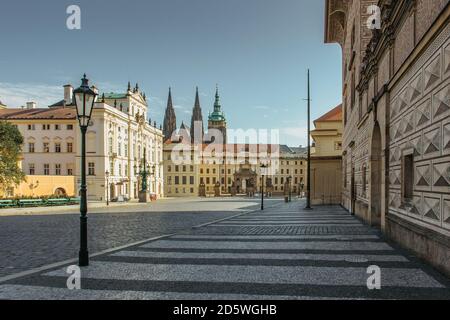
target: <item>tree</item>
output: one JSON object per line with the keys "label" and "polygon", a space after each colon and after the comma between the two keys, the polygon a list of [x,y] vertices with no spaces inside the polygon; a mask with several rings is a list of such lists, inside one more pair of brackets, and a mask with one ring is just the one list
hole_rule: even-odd
{"label": "tree", "polygon": [[25,176],[18,164],[22,150],[23,138],[20,132],[15,125],[13,125],[5,121],[0,121],[0,188],[5,190],[12,185],[17,185],[25,180]]}

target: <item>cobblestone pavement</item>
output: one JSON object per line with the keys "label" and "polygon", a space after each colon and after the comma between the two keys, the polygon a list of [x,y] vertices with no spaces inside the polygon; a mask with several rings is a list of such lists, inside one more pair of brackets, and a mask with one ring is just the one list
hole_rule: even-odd
{"label": "cobblestone pavement", "polygon": [[[81,281],[82,290],[68,290],[66,286],[67,277],[66,270],[67,265],[54,267],[37,273],[0,283],[0,299],[231,299],[450,299],[450,280],[407,252],[384,240],[376,230],[364,225],[339,207],[317,207],[311,211],[301,210],[304,204],[300,201],[287,204],[280,204],[266,210],[244,214],[193,229],[187,229],[175,235],[131,246],[93,258],[89,267],[82,268]],[[371,290],[367,289],[367,267],[377,265],[381,271],[381,290]]]}
{"label": "cobblestone pavement", "polygon": [[[176,233],[196,225],[235,215],[241,211],[258,207],[258,199],[232,199],[186,199],[182,201],[178,199],[162,201],[150,204],[147,210],[144,206],[130,206],[127,213],[125,207],[113,208],[109,214],[105,208],[92,211],[88,218],[89,251],[93,253],[162,235]],[[77,257],[79,242],[79,213],[64,213],[57,212],[53,214],[39,214],[27,216],[20,215],[0,217],[0,277],[13,274],[49,264]],[[281,200],[267,200],[276,203]]]}

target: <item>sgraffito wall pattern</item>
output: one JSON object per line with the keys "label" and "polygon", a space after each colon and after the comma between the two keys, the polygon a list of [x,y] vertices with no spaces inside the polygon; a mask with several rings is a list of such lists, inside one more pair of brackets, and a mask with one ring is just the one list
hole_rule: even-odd
{"label": "sgraffito wall pattern", "polygon": [[[450,25],[448,24],[418,60],[414,63],[391,93],[390,124],[389,194],[389,213],[393,213],[408,217],[414,220],[419,220],[433,227],[437,227],[443,230],[450,230]],[[402,170],[402,151],[414,149],[414,193],[412,205],[408,206],[403,205],[401,192]]]}

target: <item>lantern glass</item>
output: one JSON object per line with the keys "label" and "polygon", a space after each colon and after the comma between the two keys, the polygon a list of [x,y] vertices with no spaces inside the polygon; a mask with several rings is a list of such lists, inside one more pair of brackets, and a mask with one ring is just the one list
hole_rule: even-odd
{"label": "lantern glass", "polygon": [[77,114],[80,124],[80,126],[86,128],[89,124],[90,119],[92,114],[93,107],[97,97],[97,93],[91,89],[88,85],[88,80],[84,75],[81,86],[74,91],[75,101],[76,106]]}

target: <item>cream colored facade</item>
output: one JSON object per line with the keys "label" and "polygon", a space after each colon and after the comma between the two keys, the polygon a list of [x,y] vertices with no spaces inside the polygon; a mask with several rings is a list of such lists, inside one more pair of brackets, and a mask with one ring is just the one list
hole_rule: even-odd
{"label": "cream colored facade", "polygon": [[342,164],[342,135],[343,131],[342,116],[342,106],[340,105],[327,113],[318,119],[314,121],[315,129],[311,131],[311,136],[313,140],[313,146],[311,156],[311,202],[313,205],[324,204],[341,204]]}
{"label": "cream colored facade", "polygon": [[[142,93],[137,89],[129,90],[124,94],[106,94],[100,97],[93,111],[91,123],[86,136],[88,198],[92,200],[104,200],[108,197],[126,196],[131,199],[137,199],[141,182],[134,168],[138,168],[143,162],[145,153],[146,163],[155,171],[150,174],[148,182],[148,191],[160,198],[164,196],[163,179],[162,149],[163,139],[162,132],[154,123],[150,124],[147,115],[148,105]],[[79,156],[77,154],[76,165],[77,163],[76,173],[79,177]],[[94,167],[94,174],[90,174],[88,166]],[[81,134],[77,129],[77,140]],[[109,172],[109,177],[106,176],[105,172]]]}
{"label": "cream colored facade", "polygon": [[[123,95],[114,93],[100,95],[94,107],[90,124],[86,137],[86,163],[88,194],[88,200],[104,201],[122,195],[132,199],[137,198],[140,181],[133,167],[142,165],[145,151],[147,164],[154,169],[148,180],[149,191],[159,197],[164,197],[162,154],[163,137],[161,129],[147,119],[148,107],[145,95],[136,86],[133,90],[130,85]],[[72,86],[66,85],[64,89],[64,99],[47,108],[37,108],[35,103],[28,103],[26,108],[18,109],[11,108],[0,110],[0,119],[16,124],[24,139],[22,169],[27,176],[54,176],[61,177],[50,181],[59,181],[68,175],[67,184],[73,182],[72,176],[76,176],[74,189],[78,191],[80,183],[80,143],[81,135],[76,117],[76,111],[72,102]],[[53,188],[47,188],[41,192],[46,192]],[[59,188],[55,185],[53,189]]]}

